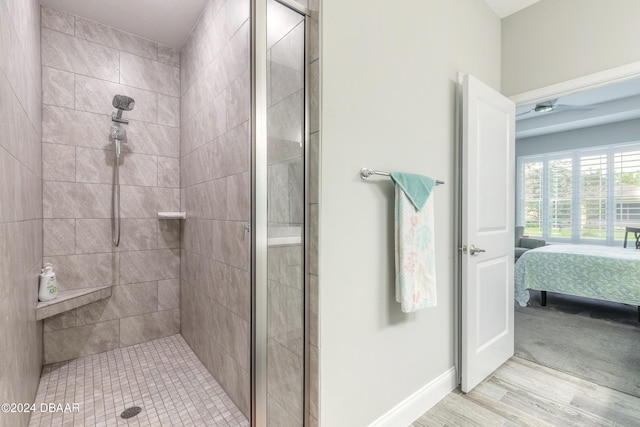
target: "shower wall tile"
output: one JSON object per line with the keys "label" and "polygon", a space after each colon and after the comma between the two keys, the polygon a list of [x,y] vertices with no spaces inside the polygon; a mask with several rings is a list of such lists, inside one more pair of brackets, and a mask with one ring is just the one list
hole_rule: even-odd
{"label": "shower wall tile", "polygon": [[121,238],[119,247],[114,248],[112,241],[112,232],[111,219],[76,219],[76,235],[75,254],[112,252],[113,250],[120,251],[134,251],[156,249],[158,237],[157,220],[151,219],[122,219],[121,224]]}
{"label": "shower wall tile", "polygon": [[120,321],[120,347],[128,346],[155,339],[177,334],[180,332],[180,309],[175,309],[156,312],[137,316],[122,318]]}
{"label": "shower wall tile", "polygon": [[41,149],[37,132],[32,125],[29,118],[25,113],[23,105],[16,96],[9,81],[5,79],[5,77],[0,71],[0,113],[4,119],[0,121],[0,131],[4,137],[0,139],[0,147],[4,147],[8,153],[17,161],[29,169],[35,174],[40,176]]}
{"label": "shower wall tile", "polygon": [[212,220],[194,219],[185,223],[183,233],[183,248],[190,251],[203,254],[210,253],[213,251],[213,242],[211,236],[213,232],[213,224]]}
{"label": "shower wall tile", "polygon": [[76,165],[75,148],[72,146],[46,143],[42,143],[42,158],[43,180],[67,181],[74,182],[76,174]]}
{"label": "shower wall tile", "polygon": [[248,271],[226,265],[227,269],[226,279],[224,282],[224,288],[223,301],[228,308],[246,322],[251,322],[251,279]]}
{"label": "shower wall tile", "polygon": [[119,56],[117,50],[101,45],[83,40],[70,35],[42,28],[42,64],[46,66],[114,82],[118,82],[119,76]]}
{"label": "shower wall tile", "polygon": [[181,246],[180,238],[181,232],[181,220],[174,219],[172,220],[158,220],[158,241],[157,245],[158,249],[169,248],[175,248],[179,249]]}
{"label": "shower wall tile", "polygon": [[50,181],[44,181],[43,213],[45,218],[110,218],[111,214],[111,185],[103,184],[96,184],[74,183]]}
{"label": "shower wall tile", "polygon": [[309,272],[314,275],[318,275],[318,216],[319,204],[309,204],[309,217],[310,225],[309,223],[310,237],[310,265]]}
{"label": "shower wall tile", "polygon": [[125,185],[121,185],[121,212],[122,218],[156,218],[158,212],[171,211],[175,212],[180,210],[180,190],[171,188],[148,187],[144,187]]}
{"label": "shower wall tile", "polygon": [[180,308],[180,279],[171,279],[169,280],[164,280],[158,281],[158,304],[157,311]]}
{"label": "shower wall tile", "polygon": [[248,172],[227,177],[227,220],[249,221],[251,216],[250,193],[250,177]]}
{"label": "shower wall tile", "polygon": [[308,20],[309,30],[309,53],[308,57],[310,62],[314,61],[319,59],[319,32],[318,13],[316,9],[312,11],[312,18]]}
{"label": "shower wall tile", "polygon": [[295,427],[300,425],[300,421],[288,413],[272,396],[268,394],[267,397],[267,425],[276,425],[282,427]]}
{"label": "shower wall tile", "polygon": [[135,100],[135,104],[134,109],[123,113],[126,119],[143,121],[152,123],[156,123],[158,112],[158,95],[157,93],[126,86],[119,84],[83,76],[77,75],[75,79],[75,109],[100,114],[111,114],[116,110],[112,105],[113,95],[120,94],[128,96]]}
{"label": "shower wall tile", "polygon": [[297,418],[300,423],[302,421],[303,407],[303,376],[304,368],[302,359],[277,342],[270,340],[268,347],[268,364],[267,368],[268,376],[267,380],[268,384],[268,392],[289,414]]}
{"label": "shower wall tile", "polygon": [[320,61],[318,13],[321,0],[309,0],[309,7],[312,11],[311,18],[307,20],[309,26],[308,33],[308,45],[309,53],[308,57],[309,79],[309,144],[308,162],[309,168],[309,196],[307,201],[309,213],[309,250],[308,282],[310,286],[310,299],[309,304],[310,316],[308,353],[310,354],[310,392],[308,410],[307,414],[311,425],[318,425],[318,419],[320,410],[319,391],[319,377],[318,302],[319,285],[318,268],[318,241],[319,179],[320,150],[319,119],[319,65]]}
{"label": "shower wall tile", "polygon": [[302,119],[304,111],[304,98],[303,91],[301,90],[288,97],[277,104],[269,108],[268,114],[269,138],[273,138],[285,141],[302,143],[304,134]]}
{"label": "shower wall tile", "polygon": [[127,129],[127,142],[124,149],[128,152],[133,152],[178,158],[180,154],[180,138],[181,130],[178,128],[143,122],[135,122],[131,121]]}
{"label": "shower wall tile", "polygon": [[[35,84],[35,75],[39,78],[40,72],[35,70],[33,64],[38,62],[38,58],[32,58],[29,52],[33,49],[32,43],[37,42],[29,35],[22,34],[20,26],[22,22],[19,16],[13,16],[13,12],[8,9],[9,4],[1,3],[0,8],[0,28],[2,28],[2,37],[0,37],[0,68],[3,72],[16,98],[15,102],[19,102],[34,126],[37,126],[37,113],[36,104],[40,102],[39,85]],[[19,115],[21,111],[13,111]]]}
{"label": "shower wall tile", "polygon": [[43,105],[42,110],[42,140],[45,142],[105,149],[113,149],[113,145],[108,138],[108,134],[110,127],[110,116],[77,111],[70,109],[57,107],[53,106]]}
{"label": "shower wall tile", "polygon": [[227,2],[227,14],[226,18],[227,22],[227,31],[230,36],[234,34],[241,26],[247,22],[250,16],[250,4],[249,0],[236,0],[238,1]]}
{"label": "shower wall tile", "polygon": [[215,315],[218,316],[222,332],[221,343],[226,346],[227,353],[245,370],[249,371],[250,359],[250,335],[249,324],[222,306],[220,309],[215,311]]}
{"label": "shower wall tile", "polygon": [[44,332],[44,346],[47,350],[45,353],[44,363],[47,364],[68,360],[81,356],[99,353],[111,350],[119,347],[119,341],[120,325],[118,320],[111,321],[48,332]]}
{"label": "shower wall tile", "polygon": [[[113,170],[115,166],[115,155],[114,151],[78,147],[76,150],[76,160],[77,164],[76,177],[76,182],[111,184],[113,181]],[[158,158],[154,156],[129,153],[121,156],[119,163],[120,183],[124,185],[150,186],[157,187],[158,183]]]}
{"label": "shower wall tile", "polygon": [[320,61],[316,60],[309,65],[309,76],[310,84],[309,91],[310,95],[309,106],[309,132],[311,133],[320,131],[319,130],[319,65]]}
{"label": "shower wall tile", "polygon": [[304,23],[300,23],[273,46],[270,50],[270,59],[269,63],[270,71],[270,105],[273,105],[293,94],[304,87]]}
{"label": "shower wall tile", "polygon": [[308,176],[309,182],[309,203],[317,204],[319,201],[319,165],[317,160],[319,159],[319,132],[314,132],[309,137],[309,172]]}
{"label": "shower wall tile", "polygon": [[54,331],[59,330],[71,328],[76,326],[76,309],[69,311],[44,319],[44,332]]}
{"label": "shower wall tile", "polygon": [[249,71],[247,71],[239,76],[236,80],[231,83],[227,92],[227,128],[229,129],[234,128],[250,119],[251,112],[250,91],[250,75]]}
{"label": "shower wall tile", "polygon": [[204,10],[200,20],[196,25],[190,37],[183,48],[181,59],[182,61],[182,80],[181,84],[183,92],[189,89],[202,72],[222,50],[227,40],[226,19],[226,12],[227,2],[214,6],[214,2],[209,2]]}
{"label": "shower wall tile", "polygon": [[74,35],[75,31],[75,16],[62,11],[44,6],[41,7],[41,26],[47,28],[68,34]]}
{"label": "shower wall tile", "polygon": [[43,222],[43,256],[68,255],[75,253],[75,219],[45,219]]}
{"label": "shower wall tile", "polygon": [[169,65],[143,58],[123,52],[120,53],[120,82],[126,85],[148,90],[176,97],[180,96],[180,69]]}
{"label": "shower wall tile", "polygon": [[249,25],[247,21],[230,39],[222,54],[223,63],[226,68],[226,72],[225,74],[229,82],[233,81],[239,77],[249,69]]}
{"label": "shower wall tile", "polygon": [[221,93],[228,85],[228,80],[226,74],[227,71],[224,65],[221,57],[217,57],[208,65],[204,71],[196,81],[186,92],[183,97],[181,118],[183,123],[192,119],[194,115],[202,110],[213,98]]}
{"label": "shower wall tile", "polygon": [[112,244],[111,219],[75,219],[76,226],[75,253],[80,254],[101,253],[112,252],[113,242]]}
{"label": "shower wall tile", "polygon": [[200,147],[221,135],[227,130],[226,123],[226,93],[224,92],[219,95],[207,106],[182,127],[181,140],[182,138],[182,152],[186,154]]}
{"label": "shower wall tile", "polygon": [[118,281],[117,269],[118,265],[118,254],[106,253],[100,254],[74,255],[45,257],[43,262],[49,262],[53,265],[56,272],[58,287],[62,290],[69,290],[96,287],[117,285]]}
{"label": "shower wall tile", "polygon": [[247,121],[231,129],[216,141],[216,146],[214,152],[213,162],[214,176],[219,177],[233,175],[250,171],[250,122]]}
{"label": "shower wall tile", "polygon": [[161,187],[180,188],[180,160],[176,158],[164,157],[157,157],[157,163],[158,170],[157,174],[158,186]]}
{"label": "shower wall tile", "polygon": [[79,38],[105,45],[116,49],[143,57],[155,60],[157,59],[158,47],[156,43],[150,41],[96,22],[91,21],[83,18],[77,17],[75,21],[75,36]]}
{"label": "shower wall tile", "polygon": [[[18,116],[7,131],[21,139],[31,138],[43,150],[28,150],[17,144],[9,145],[8,152],[26,160],[28,166],[44,176],[43,186],[11,162],[7,167],[18,182],[7,195],[13,200],[22,199],[23,193],[36,195],[47,218],[44,226],[40,223],[39,244],[47,259],[56,265],[60,290],[108,285],[115,286],[111,297],[86,307],[67,318],[49,322],[46,333],[56,334],[45,339],[45,360],[58,361],[179,332],[180,221],[157,220],[158,211],[180,211],[180,52],[95,22],[43,7],[42,32],[43,73],[34,73],[42,83],[44,101],[31,115],[36,118],[42,109],[41,127],[30,125],[29,115]],[[119,164],[121,188],[121,239],[118,248],[112,242],[112,205],[115,144],[109,137],[114,109],[111,103],[115,94],[122,94],[135,99],[135,109],[122,114],[129,122]],[[13,94],[0,72],[0,115],[5,113],[4,93]],[[120,330],[136,324],[143,326],[121,337]],[[8,216],[24,215],[24,209],[6,208]],[[55,338],[66,339],[64,350],[54,344]],[[4,165],[4,150],[0,148],[0,164]],[[0,179],[0,195],[4,200],[3,185]],[[0,221],[3,215],[4,204],[0,204]],[[147,323],[156,321],[156,325],[150,328]],[[28,105],[19,111],[30,111]],[[32,130],[29,137],[27,123]]]}
{"label": "shower wall tile", "polygon": [[304,224],[304,158],[300,157],[288,162],[287,161],[289,182],[287,187],[290,195],[290,205],[289,209],[290,213],[289,220],[290,224]]}
{"label": "shower wall tile", "polygon": [[267,18],[269,21],[274,23],[274,25],[269,25],[267,29],[267,50],[271,49],[274,45],[289,33],[289,32],[303,21],[303,16],[291,9],[280,7],[276,4],[270,4],[267,9]]}
{"label": "shower wall tile", "polygon": [[76,321],[78,326],[98,323],[110,320],[119,319],[131,316],[151,313],[157,311],[157,305],[158,301],[157,296],[158,285],[156,281],[144,283],[136,283],[118,286],[113,288],[111,297],[80,307],[76,309]]}
{"label": "shower wall tile", "polygon": [[310,346],[310,406],[310,413],[313,419],[317,419],[319,416],[319,353],[318,348],[315,344]]}
{"label": "shower wall tile", "polygon": [[250,151],[249,33],[247,0],[210,0],[181,53],[181,104],[180,179],[182,207],[187,213],[187,220],[183,221],[180,296],[182,334],[201,360],[246,415],[250,414],[249,349],[250,337],[249,320],[251,311],[249,261],[249,237],[244,228],[250,215],[248,196],[250,189],[249,177]]}
{"label": "shower wall tile", "polygon": [[213,179],[215,167],[213,161],[214,148],[215,140],[185,155],[181,159],[181,166],[180,170],[181,174],[181,180],[182,186],[189,186]]}
{"label": "shower wall tile", "polygon": [[185,192],[186,199],[185,208],[187,210],[189,218],[198,219],[225,219],[227,214],[226,187],[226,181],[223,179],[219,179],[210,181],[184,188],[182,191]]}
{"label": "shower wall tile", "polygon": [[272,224],[289,224],[290,212],[290,194],[288,190],[289,182],[289,171],[288,164],[284,162],[269,166],[268,171],[268,196],[269,200],[268,221]]}
{"label": "shower wall tile", "polygon": [[310,275],[309,279],[310,287],[310,300],[309,304],[310,316],[310,344],[317,347],[319,343],[318,340],[318,292],[319,290],[318,285],[319,283],[317,275]]}
{"label": "shower wall tile", "polygon": [[158,57],[158,61],[176,67],[180,68],[180,51],[177,49],[168,46],[158,45],[157,52]]}
{"label": "shower wall tile", "polygon": [[160,124],[175,127],[180,127],[180,99],[162,94],[158,94],[158,103],[157,122]]}
{"label": "shower wall tile", "polygon": [[135,283],[145,281],[179,278],[180,270],[180,255],[178,250],[174,249],[163,249],[159,250],[124,252],[121,254],[120,265],[120,284]]}
{"label": "shower wall tile", "polygon": [[213,221],[213,239],[214,243],[212,252],[213,258],[238,268],[249,271],[249,245],[250,239],[246,238],[242,240],[245,233],[243,222],[227,221]]}
{"label": "shower wall tile", "polygon": [[74,84],[75,74],[49,67],[42,67],[42,100],[43,104],[69,108],[74,108]]}

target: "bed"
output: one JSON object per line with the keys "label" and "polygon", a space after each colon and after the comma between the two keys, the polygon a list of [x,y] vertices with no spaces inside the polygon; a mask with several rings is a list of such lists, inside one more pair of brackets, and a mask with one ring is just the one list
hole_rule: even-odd
{"label": "bed", "polygon": [[546,305],[546,291],[554,292],[627,304],[638,306],[640,311],[640,250],[590,245],[551,245],[530,250],[523,254],[515,265],[515,298],[520,306],[526,306],[529,300],[529,289],[542,291],[542,305]]}

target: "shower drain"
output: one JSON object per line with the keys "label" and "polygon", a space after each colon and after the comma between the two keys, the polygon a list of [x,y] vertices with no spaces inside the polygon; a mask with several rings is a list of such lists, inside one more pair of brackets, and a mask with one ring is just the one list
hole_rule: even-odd
{"label": "shower drain", "polygon": [[128,419],[134,417],[139,414],[142,410],[142,408],[137,406],[133,406],[124,410],[121,414],[121,418],[126,419]]}

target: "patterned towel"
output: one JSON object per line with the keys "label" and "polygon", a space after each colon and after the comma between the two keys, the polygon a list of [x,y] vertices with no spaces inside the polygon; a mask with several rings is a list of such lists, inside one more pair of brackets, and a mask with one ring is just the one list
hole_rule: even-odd
{"label": "patterned towel", "polygon": [[[390,175],[396,184],[395,191],[395,231],[396,297],[397,302],[401,303],[401,310],[407,314],[426,307],[435,307],[437,303],[436,292],[434,229],[434,208],[433,197],[429,195],[435,183],[433,179],[417,175],[393,173]],[[416,206],[412,201],[421,200],[424,205]],[[416,192],[421,192],[423,197],[416,197]],[[405,185],[410,181],[412,185]]]}

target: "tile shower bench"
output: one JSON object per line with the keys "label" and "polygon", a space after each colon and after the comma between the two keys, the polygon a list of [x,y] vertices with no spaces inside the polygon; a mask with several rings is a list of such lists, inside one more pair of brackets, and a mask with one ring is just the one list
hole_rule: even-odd
{"label": "tile shower bench", "polygon": [[111,296],[112,290],[112,286],[88,288],[64,291],[59,291],[56,299],[44,302],[39,302],[36,307],[36,319],[37,321],[86,305]]}

